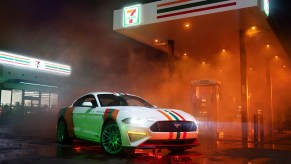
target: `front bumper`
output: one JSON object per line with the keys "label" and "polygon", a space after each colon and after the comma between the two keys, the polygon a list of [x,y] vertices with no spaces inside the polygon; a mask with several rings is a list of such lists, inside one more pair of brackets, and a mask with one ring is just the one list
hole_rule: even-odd
{"label": "front bumper", "polygon": [[147,149],[154,148],[189,148],[194,147],[199,145],[198,135],[198,131],[184,132],[153,132],[147,127],[128,125],[122,125],[121,128],[122,143],[124,147],[139,148]]}
{"label": "front bumper", "polygon": [[191,148],[199,145],[199,142],[197,138],[193,138],[195,139],[191,139],[173,140],[148,140],[137,147],[140,148],[144,149],[161,148]]}

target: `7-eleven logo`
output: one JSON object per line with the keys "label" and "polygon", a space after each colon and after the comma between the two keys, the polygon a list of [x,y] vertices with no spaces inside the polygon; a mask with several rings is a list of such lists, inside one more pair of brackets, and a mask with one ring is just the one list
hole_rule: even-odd
{"label": "7-eleven logo", "polygon": [[129,23],[132,24],[133,22],[134,17],[137,9],[131,9],[133,10],[129,10],[128,9],[127,14],[129,14]]}
{"label": "7-eleven logo", "polygon": [[141,6],[139,5],[134,5],[136,6],[125,7],[123,11],[123,25],[124,27],[138,25],[140,24],[140,10]]}

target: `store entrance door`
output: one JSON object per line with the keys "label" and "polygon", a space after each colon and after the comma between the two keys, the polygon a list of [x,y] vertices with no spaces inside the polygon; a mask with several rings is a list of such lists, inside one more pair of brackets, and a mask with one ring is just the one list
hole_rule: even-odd
{"label": "store entrance door", "polygon": [[36,112],[34,111],[38,109],[39,109],[40,105],[40,93],[37,91],[25,91],[23,99],[24,99],[24,109],[26,113]]}

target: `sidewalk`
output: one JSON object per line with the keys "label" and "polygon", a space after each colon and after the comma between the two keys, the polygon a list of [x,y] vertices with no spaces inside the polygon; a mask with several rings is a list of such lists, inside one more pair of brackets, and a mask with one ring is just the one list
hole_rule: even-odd
{"label": "sidewalk", "polygon": [[0,118],[0,136],[14,136],[19,137],[23,136],[46,137],[54,138],[56,134],[56,118],[55,113],[43,112],[45,113],[39,113],[23,115],[19,114],[15,115],[11,115],[3,117]]}
{"label": "sidewalk", "polygon": [[240,143],[242,147],[255,148],[273,149],[277,149],[291,151],[291,131],[286,130],[282,133],[274,133],[272,137],[264,137],[264,139],[260,141],[254,141],[254,137],[250,136],[247,142],[247,145],[243,145],[242,142],[242,138],[240,134],[238,133],[220,133],[215,136],[208,133],[200,133],[199,135],[199,139],[202,140],[215,141],[233,143]]}

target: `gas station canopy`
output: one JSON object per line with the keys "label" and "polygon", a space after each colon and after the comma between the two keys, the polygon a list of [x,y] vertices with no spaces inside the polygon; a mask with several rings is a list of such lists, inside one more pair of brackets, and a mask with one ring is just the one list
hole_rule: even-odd
{"label": "gas station canopy", "polygon": [[[191,60],[181,60],[180,64],[187,66],[187,62],[190,67],[179,67],[188,81],[194,80],[212,79],[221,80],[221,85],[225,86],[223,91],[225,102],[235,104],[236,98],[241,98],[237,104],[239,113],[242,123],[242,139],[247,141],[248,135],[249,127],[246,123],[251,121],[250,115],[258,112],[256,104],[265,104],[263,113],[268,123],[268,134],[272,134],[274,118],[273,103],[273,98],[272,85],[277,87],[277,92],[284,82],[277,77],[283,79],[287,75],[277,76],[275,74],[283,70],[279,67],[275,66],[274,59],[281,58],[287,58],[287,55],[277,38],[270,25],[268,20],[269,12],[269,0],[163,0],[141,5],[138,4],[114,11],[114,15],[113,30],[141,42],[168,53],[170,57],[174,56],[182,59],[193,59]],[[237,107],[231,107],[227,110],[227,105],[223,103],[224,107],[219,113],[228,113],[235,110]],[[180,82],[180,86],[185,86],[181,78],[174,80]],[[185,92],[186,88],[173,91],[177,94],[180,90]],[[271,79],[276,79],[279,85],[275,86],[275,81]],[[228,57],[216,54],[225,54],[229,54]],[[219,118],[214,118],[214,122],[219,121]],[[195,102],[192,109],[197,110],[195,107]],[[252,96],[252,105],[249,101]],[[257,71],[252,71],[255,66]],[[186,96],[182,100],[188,100]],[[237,118],[233,114],[231,118]],[[223,116],[217,116],[224,120]],[[280,104],[280,100],[275,103]]]}
{"label": "gas station canopy", "polygon": [[[168,40],[173,40],[175,44],[175,55],[180,56],[186,54],[192,57],[208,58],[220,51],[225,50],[239,54],[239,31],[243,30],[248,33],[255,33],[260,40],[258,46],[271,45],[276,48],[278,54],[284,53],[277,39],[271,29],[267,21],[269,10],[268,0],[192,0],[164,0],[146,4],[130,6],[114,11],[114,16],[113,29],[122,34],[166,52]],[[259,47],[253,47],[255,51]],[[248,31],[253,30],[254,32]]]}

